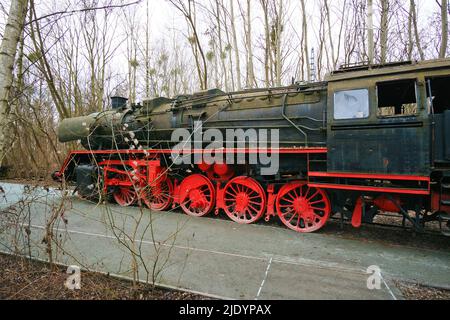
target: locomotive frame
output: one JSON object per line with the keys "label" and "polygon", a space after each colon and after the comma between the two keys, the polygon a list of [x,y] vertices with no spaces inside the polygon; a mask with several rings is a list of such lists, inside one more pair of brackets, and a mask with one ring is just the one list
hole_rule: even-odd
{"label": "locomotive frame", "polygon": [[[90,150],[72,151],[59,171],[54,174],[55,179],[75,183],[79,194],[84,197],[110,195],[120,205],[144,204],[152,210],[162,211],[179,206],[186,214],[197,217],[224,211],[230,219],[239,223],[253,223],[263,218],[267,221],[276,216],[290,229],[300,232],[313,232],[322,228],[330,217],[339,212],[349,218],[354,227],[359,227],[364,222],[371,222],[380,211],[396,212],[411,222],[416,230],[423,231],[426,221],[439,221],[443,233],[448,235],[450,216],[450,89],[450,58],[416,63],[406,62],[375,66],[364,65],[345,67],[330,74],[324,83],[296,84],[286,87],[231,93],[214,91],[176,100],[160,98],[129,108],[121,104],[111,115],[111,127],[115,115],[120,113],[118,129],[135,109],[146,110],[144,118],[162,125],[154,132],[167,132],[177,128],[176,124],[192,127],[192,120],[200,119],[213,107],[224,113],[223,120],[218,117],[204,124],[213,128],[233,126],[232,110],[247,112],[247,120],[242,127],[250,128],[261,124],[253,117],[258,111],[258,103],[251,105],[258,97],[267,104],[267,113],[277,104],[278,116],[263,124],[264,128],[287,128],[291,131],[281,139],[281,147],[273,152],[279,153],[281,167],[279,174],[267,177],[260,175],[261,165],[216,163],[212,164],[202,163],[192,166],[172,164],[170,145],[150,148],[150,144],[156,142],[148,140],[146,146],[136,144],[129,148],[124,142],[126,133],[142,130],[123,126],[120,135],[112,131],[116,147],[105,150]],[[110,122],[101,122],[94,128],[90,126],[95,122],[90,118],[84,146],[94,145],[101,149],[105,147],[95,139],[96,131],[108,126]],[[249,154],[261,152],[256,147],[219,149],[215,151],[225,154]],[[150,130],[138,115],[132,121],[144,123],[145,130]],[[192,153],[204,153],[202,148]],[[108,135],[103,130],[99,137]],[[166,121],[168,113],[172,120]]]}

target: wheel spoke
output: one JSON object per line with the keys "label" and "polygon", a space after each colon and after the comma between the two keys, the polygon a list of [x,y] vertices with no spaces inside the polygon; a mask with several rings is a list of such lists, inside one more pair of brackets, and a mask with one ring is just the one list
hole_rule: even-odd
{"label": "wheel spoke", "polygon": [[171,196],[173,188],[171,181],[168,178],[164,179],[160,178],[157,185],[147,186],[142,194],[142,198],[149,209],[156,211],[163,211],[169,208],[171,201]]}
{"label": "wheel spoke", "polygon": [[319,194],[320,194],[320,192],[318,189],[312,196],[307,198],[308,201],[310,201]]}
{"label": "wheel spoke", "polygon": [[263,216],[266,206],[265,208],[266,199],[264,190],[257,181],[249,177],[236,177],[227,184],[224,189],[224,201],[227,206],[223,209],[230,219],[238,223],[247,224],[255,222]]}
{"label": "wheel spoke", "polygon": [[298,216],[300,215],[294,213],[294,215],[293,213],[291,217],[287,222],[289,223],[290,225],[290,223],[296,215]]}
{"label": "wheel spoke", "polygon": [[325,191],[317,188],[311,187],[302,182],[293,182],[287,184],[280,189],[276,201],[276,206],[278,215],[281,221],[289,228],[298,232],[312,232],[321,228],[327,222],[331,209],[331,205]]}
{"label": "wheel spoke", "polygon": [[[114,191],[113,196],[117,203],[121,206],[129,206],[133,204],[136,200],[137,199],[137,195],[135,191],[133,186],[129,187],[123,186],[118,186],[116,190]],[[121,182],[130,182],[129,178],[127,174],[120,174],[115,177]]]}
{"label": "wheel spoke", "polygon": [[[214,204],[214,198],[215,190],[213,185],[209,179],[202,175],[198,174],[194,174],[185,178],[182,182],[180,186],[180,190],[182,190],[180,196],[181,202],[180,206],[186,214],[191,216],[198,217],[204,216],[210,212],[213,208]],[[233,197],[236,196],[230,192],[229,195]],[[224,201],[228,201],[225,198]],[[186,205],[187,202],[190,205]]]}

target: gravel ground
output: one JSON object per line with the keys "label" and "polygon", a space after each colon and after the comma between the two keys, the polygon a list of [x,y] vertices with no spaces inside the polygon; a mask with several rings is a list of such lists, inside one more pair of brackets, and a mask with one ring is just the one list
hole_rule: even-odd
{"label": "gravel ground", "polygon": [[8,255],[0,254],[0,295],[0,299],[27,300],[205,300],[210,298],[202,296],[179,291],[156,288],[149,285],[139,284],[137,288],[133,288],[132,283],[128,281],[101,274],[88,272],[83,272],[81,280],[81,290],[70,290],[65,287],[64,283],[68,276],[64,268],[56,266],[52,269],[48,264]]}
{"label": "gravel ground", "polygon": [[395,285],[399,288],[403,295],[406,300],[450,300],[450,290],[445,290],[428,287],[423,286],[418,284],[414,284],[397,281],[394,281]]}
{"label": "gravel ground", "polygon": [[432,250],[445,251],[450,250],[450,238],[440,234],[424,233],[423,234],[417,233],[410,229],[405,230],[398,228],[380,226],[367,224],[363,225],[359,228],[353,228],[350,223],[345,223],[343,229],[341,229],[339,221],[335,220],[330,220],[323,229],[319,230],[319,233],[346,239],[351,239],[366,242],[373,242],[382,243],[389,246],[401,246]]}

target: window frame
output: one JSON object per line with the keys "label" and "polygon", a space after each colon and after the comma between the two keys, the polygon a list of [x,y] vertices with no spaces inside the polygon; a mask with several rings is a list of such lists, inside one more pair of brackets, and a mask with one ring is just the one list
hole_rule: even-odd
{"label": "window frame", "polygon": [[[369,119],[371,116],[371,106],[370,99],[371,101],[370,94],[370,88],[364,87],[360,87],[362,88],[353,88],[343,89],[337,90],[333,92],[333,120],[336,121],[352,121]],[[347,118],[337,119],[336,116],[336,94],[342,92],[358,91],[362,91],[363,90],[367,91],[367,109],[368,113],[367,116],[360,118]]]}
{"label": "window frame", "polygon": [[[420,110],[419,97],[418,92],[419,94],[419,78],[405,78],[407,79],[402,79],[387,81],[380,81],[375,83],[376,109],[376,117],[379,119],[387,119],[405,117],[418,117],[420,114]],[[410,81],[414,81],[414,85],[416,102],[416,112],[413,114],[406,115],[404,114],[383,116],[378,114],[379,109],[378,86],[379,84],[388,83],[403,82]]]}

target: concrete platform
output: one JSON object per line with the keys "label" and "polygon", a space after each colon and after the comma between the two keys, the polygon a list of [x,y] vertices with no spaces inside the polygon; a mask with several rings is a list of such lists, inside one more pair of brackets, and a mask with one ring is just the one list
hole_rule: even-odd
{"label": "concrete platform", "polygon": [[[94,270],[130,277],[130,253],[118,239],[130,245],[123,234],[132,235],[139,217],[140,221],[136,233],[135,250],[139,251],[150,270],[149,280],[153,278],[160,284],[230,299],[402,299],[391,279],[401,279],[446,287],[450,287],[450,252],[387,245],[382,243],[344,239],[328,234],[298,234],[287,229],[266,225],[239,225],[230,221],[214,218],[192,218],[176,212],[153,213],[137,208],[122,208],[115,205],[95,205],[70,196],[65,202],[67,225],[60,219],[56,228],[60,247],[57,251],[57,261],[67,264],[75,264]],[[60,193],[54,190],[46,191],[40,188],[24,195],[23,185],[0,183],[6,192],[6,199],[0,195],[0,209],[4,209],[25,197],[30,201],[31,225],[32,253],[34,257],[46,259],[45,248],[41,242],[45,225],[50,213],[61,201]],[[382,272],[382,284],[379,290],[368,290],[366,269],[373,265],[379,266]],[[0,234],[0,244],[3,251],[11,248],[12,235]],[[147,280],[147,275],[141,266],[140,279]]]}

